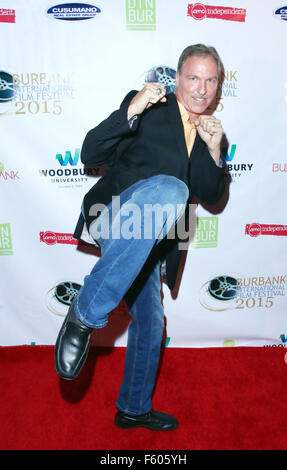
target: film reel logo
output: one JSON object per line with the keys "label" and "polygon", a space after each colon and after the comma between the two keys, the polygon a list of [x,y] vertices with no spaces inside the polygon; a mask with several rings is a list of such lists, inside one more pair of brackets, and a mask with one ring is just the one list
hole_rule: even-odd
{"label": "film reel logo", "polygon": [[238,285],[236,278],[228,275],[220,275],[205,283],[203,285],[200,290],[200,302],[203,307],[209,310],[217,312],[223,311],[234,308],[236,304]]}
{"label": "film reel logo", "polygon": [[5,103],[14,99],[15,91],[15,86],[13,82],[13,76],[9,73],[2,70],[0,70],[0,103]]}
{"label": "film reel logo", "polygon": [[72,281],[61,281],[54,286],[47,292],[46,297],[46,306],[50,312],[56,315],[61,316],[65,316],[67,313],[69,307],[77,295],[81,287],[80,283]]}
{"label": "film reel logo", "polygon": [[15,91],[16,93],[15,85],[13,81],[13,77],[12,74],[2,70],[0,70],[0,115],[6,113],[10,107],[12,102],[15,97]]}
{"label": "film reel logo", "polygon": [[172,68],[167,66],[157,66],[152,68],[146,72],[145,77],[145,83],[154,82],[160,83],[165,87],[167,95],[169,93],[175,92],[176,87],[175,82],[176,72],[177,71]]}

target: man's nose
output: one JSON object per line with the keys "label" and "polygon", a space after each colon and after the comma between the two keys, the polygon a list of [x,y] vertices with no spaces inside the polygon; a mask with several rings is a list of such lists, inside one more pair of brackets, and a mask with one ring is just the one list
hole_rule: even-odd
{"label": "man's nose", "polygon": [[206,88],[206,84],[205,81],[201,81],[199,84],[198,91],[201,95],[205,95],[207,90]]}

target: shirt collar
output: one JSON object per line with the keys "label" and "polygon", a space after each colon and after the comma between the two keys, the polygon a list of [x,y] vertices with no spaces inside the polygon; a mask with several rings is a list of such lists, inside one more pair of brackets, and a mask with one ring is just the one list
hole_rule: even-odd
{"label": "shirt collar", "polygon": [[180,114],[183,121],[187,123],[188,122],[191,126],[195,127],[193,123],[190,123],[189,119],[189,115],[186,109],[182,103],[177,99],[177,101],[179,108]]}

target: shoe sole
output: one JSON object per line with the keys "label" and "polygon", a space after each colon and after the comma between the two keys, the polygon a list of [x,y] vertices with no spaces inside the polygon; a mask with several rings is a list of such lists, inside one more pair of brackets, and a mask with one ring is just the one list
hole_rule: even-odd
{"label": "shoe sole", "polygon": [[168,428],[164,429],[162,427],[158,428],[155,428],[154,426],[146,424],[146,425],[142,423],[133,423],[123,422],[121,419],[120,421],[116,415],[114,422],[116,426],[122,429],[128,429],[137,428],[141,427],[146,428],[153,431],[171,431],[177,429],[178,425],[178,424],[173,425]]}

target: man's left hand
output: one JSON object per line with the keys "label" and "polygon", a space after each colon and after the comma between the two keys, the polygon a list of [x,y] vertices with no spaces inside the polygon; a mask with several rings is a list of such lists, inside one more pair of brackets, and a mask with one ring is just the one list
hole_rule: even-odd
{"label": "man's left hand", "polygon": [[220,120],[212,116],[205,115],[201,115],[194,123],[201,138],[206,144],[211,155],[214,159],[217,164],[219,164],[220,156],[220,144],[222,139],[223,133],[223,128]]}

